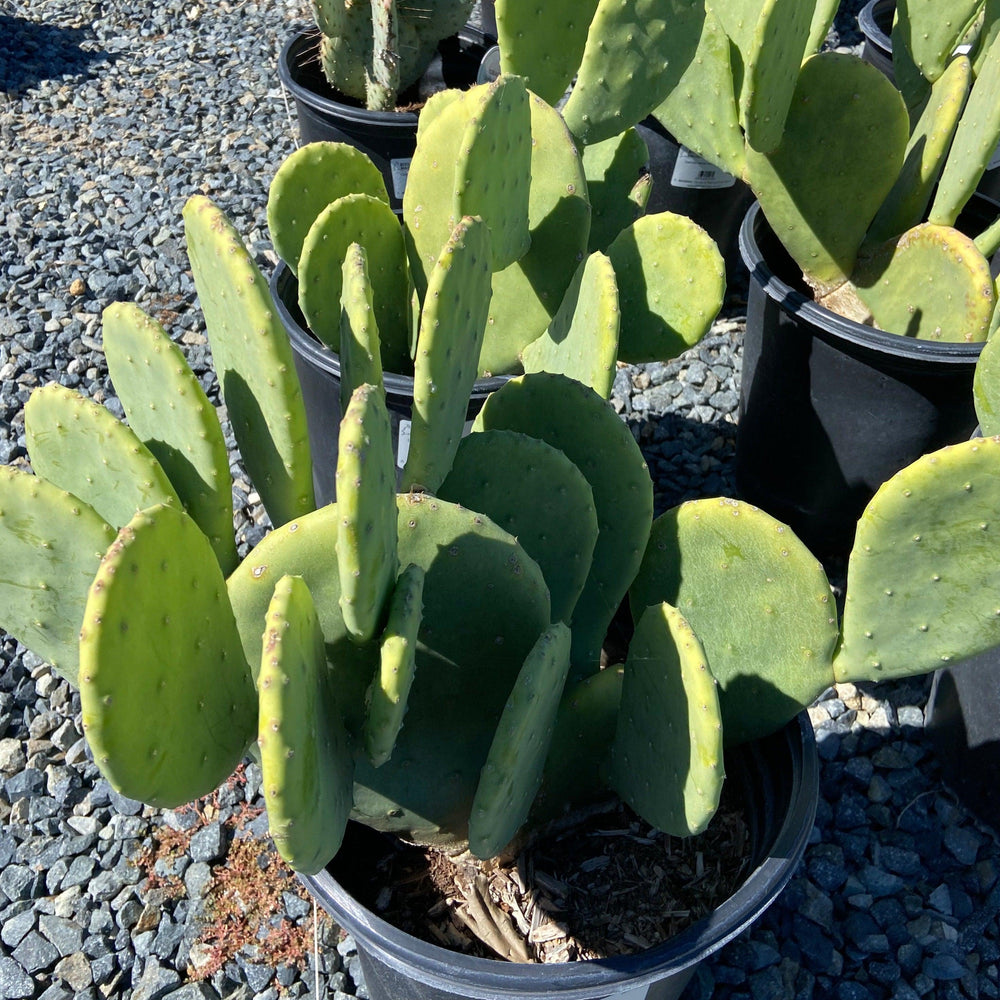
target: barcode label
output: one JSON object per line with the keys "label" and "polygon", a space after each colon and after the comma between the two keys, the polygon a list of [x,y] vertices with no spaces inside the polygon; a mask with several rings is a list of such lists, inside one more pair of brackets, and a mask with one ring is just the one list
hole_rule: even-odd
{"label": "barcode label", "polygon": [[[409,452],[411,436],[411,421],[404,418],[399,421],[397,440],[397,453],[396,464],[399,469],[404,468]],[[471,431],[473,425],[473,421],[469,420],[465,422],[463,429],[463,436],[468,435]]]}
{"label": "barcode label", "polygon": [[407,181],[409,168],[413,158],[398,158],[390,161],[390,165],[393,183],[394,196],[399,200],[403,197]]}
{"label": "barcode label", "polygon": [[735,177],[717,167],[685,147],[681,145],[674,167],[671,179],[671,185],[678,188],[699,189],[714,189],[729,188],[735,184]]}

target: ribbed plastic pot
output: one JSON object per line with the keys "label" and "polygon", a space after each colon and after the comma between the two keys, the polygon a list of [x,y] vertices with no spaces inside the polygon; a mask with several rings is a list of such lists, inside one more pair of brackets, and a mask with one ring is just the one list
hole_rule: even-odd
{"label": "ribbed plastic pot", "polygon": [[[293,99],[297,114],[300,142],[337,141],[353,145],[369,156],[383,174],[394,211],[400,212],[409,164],[416,146],[418,115],[415,111],[375,112],[349,101],[333,90],[323,75],[319,60],[319,33],[313,29],[294,33],[283,46],[278,63],[280,81]],[[425,78],[441,87],[467,88],[476,82],[478,70],[487,46],[483,34],[467,26],[459,34],[440,43],[439,54],[425,73]]]}
{"label": "ribbed plastic pot", "polygon": [[651,116],[635,126],[649,149],[649,170],[654,181],[646,214],[667,211],[689,217],[706,231],[716,243],[725,261],[728,289],[746,292],[747,273],[739,253],[738,239],[740,226],[747,210],[755,198],[745,183],[711,164],[684,147],[658,120]]}
{"label": "ribbed plastic pot", "polygon": [[510,963],[467,956],[423,941],[395,928],[357,902],[346,886],[358,861],[345,850],[318,876],[299,876],[332,918],[355,937],[370,1000],[665,1000],[677,1000],[699,964],[760,917],[783,890],[804,853],[814,819],[818,795],[818,762],[812,729],[805,712],[778,733],[726,754],[727,782],[738,791],[749,832],[750,872],[740,888],[711,914],[671,940],[632,956],[551,965]]}
{"label": "ribbed plastic pot", "polygon": [[[309,437],[313,460],[313,475],[317,504],[331,503],[336,497],[335,484],[339,430],[341,418],[340,395],[341,373],[339,356],[319,341],[308,329],[297,303],[297,279],[285,263],[281,262],[271,276],[270,289],[279,316],[289,337],[305,403]],[[413,407],[413,377],[385,372],[383,378],[392,430],[393,450],[399,478],[407,455]],[[489,394],[505,383],[510,376],[496,376],[475,381],[468,406],[467,421],[473,421]]]}
{"label": "ribbed plastic pot", "polygon": [[[894,81],[893,58],[893,49],[891,35],[897,0],[869,0],[858,16],[859,27],[864,37],[861,58],[873,65]],[[977,187],[978,193],[1000,202],[1000,144],[990,161],[992,166],[985,172]]]}
{"label": "ribbed plastic pot", "polygon": [[877,488],[900,469],[927,452],[969,438],[977,423],[972,397],[972,379],[981,344],[919,340],[877,330],[839,316],[813,302],[802,283],[799,269],[786,253],[755,202],[747,214],[740,232],[741,254],[751,274],[744,345],[735,470],[737,493],[790,526],[811,549],[821,555],[843,555],[850,549],[858,517]]}

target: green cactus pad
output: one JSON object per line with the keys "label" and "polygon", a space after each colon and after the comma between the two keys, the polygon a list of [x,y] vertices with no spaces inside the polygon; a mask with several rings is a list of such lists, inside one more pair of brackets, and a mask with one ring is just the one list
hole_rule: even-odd
{"label": "green cactus pad", "polygon": [[974,192],[1000,142],[1000,35],[993,40],[985,62],[973,85],[957,128],[928,218],[930,222],[945,225],[954,225],[962,209]]}
{"label": "green cactus pad", "polygon": [[[502,72],[524,77],[528,88],[553,107],[559,102],[575,76],[583,55],[591,22],[599,0],[572,0],[568,2],[551,2],[541,5],[525,0],[500,0],[495,4],[497,29],[501,55]],[[557,46],[551,41],[558,37]]]}
{"label": "green cactus pad", "polygon": [[721,686],[720,700],[727,746],[774,732],[807,706],[832,682],[831,662],[838,635],[835,601],[821,565],[788,528],[755,507],[726,498],[691,501],[667,512],[654,522],[643,562],[628,596],[634,619],[640,619],[645,608],[667,601],[681,612],[703,644],[712,672]]}
{"label": "green cactus pad", "polygon": [[439,497],[484,514],[517,539],[528,554],[539,564],[549,588],[553,620],[568,622],[587,579],[598,534],[598,524],[591,487],[577,467],[564,454],[539,439],[507,430],[490,430],[472,434],[461,441],[451,470],[438,491]]}
{"label": "green cactus pad", "polygon": [[649,156],[645,141],[635,128],[631,128],[603,142],[583,147],[582,160],[592,212],[589,251],[604,251],[621,231],[636,220],[641,213],[631,195],[638,181],[645,175]]}
{"label": "green cactus pad", "polygon": [[405,33],[400,30],[396,0],[373,0],[371,5],[372,57],[366,68],[366,85],[367,107],[372,110],[392,112],[395,108],[396,98],[400,83],[400,61],[401,41],[405,39]]}
{"label": "green cactus pad", "polygon": [[522,348],[545,332],[587,250],[591,212],[581,158],[560,114],[532,94],[530,99],[532,143],[529,219],[531,247],[520,260],[494,275],[487,333],[479,361],[479,375],[514,373],[520,370],[519,356]]}
{"label": "green cactus pad", "polygon": [[502,712],[474,797],[469,824],[469,847],[474,856],[486,859],[498,854],[510,841],[525,821],[539,787],[569,666],[571,635],[566,624],[556,623],[542,633],[524,662]]}
{"label": "green cactus pad", "polygon": [[616,728],[623,680],[623,667],[617,666],[603,669],[590,676],[567,685],[557,714],[554,732],[544,770],[543,781],[532,810],[532,822],[540,824],[559,817],[566,811],[599,799],[610,787],[610,755]]}
{"label": "green cactus pad", "polygon": [[997,219],[986,229],[975,238],[974,243],[981,254],[988,259],[992,258],[1000,248],[1000,214]]}
{"label": "green cactus pad", "polygon": [[394,372],[407,371],[409,366],[408,336],[409,290],[406,274],[406,256],[402,232],[396,215],[385,203],[369,195],[356,194],[343,197],[329,205],[319,215],[305,238],[299,265],[299,304],[312,332],[336,353],[340,353],[342,270],[348,249],[355,242],[365,249],[368,274],[372,287],[374,315],[382,346],[381,355],[383,369]]}
{"label": "green cactus pad", "polygon": [[501,76],[484,90],[474,89],[476,108],[467,124],[459,147],[455,177],[455,217],[476,216],[482,218],[489,228],[492,270],[499,271],[520,259],[530,246],[528,216],[529,188],[531,180],[531,120],[527,91],[521,78]]}
{"label": "green cactus pad", "polygon": [[304,405],[288,338],[272,303],[267,283],[224,213],[206,197],[196,196],[188,200],[183,213],[188,252],[219,381],[243,462],[273,524],[278,526],[315,507],[311,461]]}
{"label": "green cactus pad", "polygon": [[353,242],[347,249],[342,269],[340,344],[341,383],[340,388],[341,414],[346,413],[354,391],[365,384],[383,388],[383,372],[381,358],[381,343],[373,306],[373,289],[368,275],[366,251],[358,244]]}
{"label": "green cactus pad", "polygon": [[1000,507],[1000,438],[978,438],[925,455],[881,486],[861,517],[849,563],[842,641],[834,662],[837,680],[877,680],[913,675],[958,662],[1000,643],[1000,576],[996,554],[996,515]]}
{"label": "green cactus pad", "polygon": [[986,340],[994,305],[994,286],[988,263],[969,238],[950,227],[922,224],[904,234],[897,242],[888,244],[870,257],[860,260],[853,279],[858,295],[871,311],[877,325],[884,330],[921,339],[958,342]]}
{"label": "green cactus pad", "polygon": [[[415,564],[425,568],[424,613],[417,650],[417,669],[406,718],[390,760],[377,769],[359,759],[355,776],[355,816],[380,829],[393,830],[419,842],[460,842],[466,835],[469,810],[489,742],[518,669],[539,634],[551,622],[547,590],[540,570],[514,539],[486,518],[424,494],[397,497],[400,565]],[[229,589],[248,656],[259,657],[261,625],[275,580],[287,572],[302,576],[313,595],[337,689],[349,732],[356,736],[362,732],[364,695],[377,667],[378,644],[359,647],[349,641],[339,609],[339,573],[333,555],[338,516],[334,503],[268,535],[230,578]]]}
{"label": "green cactus pad", "polygon": [[976,412],[982,434],[991,437],[1000,434],[1000,339],[992,336],[983,347],[976,364],[974,379],[974,400]]}
{"label": "green cactus pad", "polygon": [[54,382],[32,391],[24,410],[25,434],[29,456],[36,474],[87,503],[115,529],[127,524],[138,510],[160,503],[182,505],[174,488],[154,456],[131,430],[106,409],[76,392]]}
{"label": "green cactus pad", "polygon": [[353,759],[346,732],[335,704],[336,696],[326,664],[323,638],[310,592],[301,578],[285,576],[277,584],[266,615],[258,688],[258,736],[263,791],[271,836],[282,858],[295,870],[312,875],[324,868],[340,847],[352,805]]}
{"label": "green cactus pad", "polygon": [[[850,276],[864,235],[901,169],[909,134],[909,118],[899,93],[878,69],[850,55],[830,51],[809,58],[802,67],[780,145],[770,155],[747,150],[748,179],[774,232],[810,281],[821,287],[840,284]],[[836,136],[836,141],[816,142],[816,136]]]}
{"label": "green cactus pad", "polygon": [[79,627],[83,620],[87,594],[102,557],[115,538],[115,530],[88,505],[42,479],[10,467],[0,465],[0,626],[53,665],[56,672],[77,686]]}
{"label": "green cactus pad", "polygon": [[811,28],[804,55],[805,58],[818,52],[825,42],[836,15],[840,4],[840,0],[816,0],[812,20]]}
{"label": "green cactus pad", "polygon": [[605,399],[610,397],[616,371],[619,343],[620,319],[617,279],[611,261],[602,253],[596,251],[581,263],[548,330],[536,340],[525,346],[521,354],[522,364],[526,372],[544,371],[566,375],[592,388]]}
{"label": "green cactus pad", "polygon": [[474,430],[506,429],[534,436],[561,451],[577,466],[591,485],[599,529],[590,574],[573,613],[573,679],[596,672],[606,631],[641,562],[652,518],[652,483],[643,457],[629,429],[594,391],[566,377],[547,373],[535,373],[511,380],[488,398],[474,425]]}
{"label": "green cactus pad", "polygon": [[661,0],[600,0],[593,17],[575,84],[562,113],[571,132],[585,145],[605,140],[642,120],[655,109],[675,86],[695,54],[704,18],[704,5],[698,0],[675,0],[667,5]]}
{"label": "green cactus pad", "polygon": [[703,229],[686,217],[665,212],[641,218],[622,232],[607,250],[617,279],[621,315],[618,354],[619,360],[632,364],[673,358],[697,342],[707,333],[723,302],[725,290],[725,264],[714,242]]}
{"label": "green cactus pad", "polygon": [[447,474],[462,436],[486,326],[491,287],[490,232],[482,219],[463,217],[444,248],[430,278],[420,322],[414,377],[414,395],[409,450],[402,481],[407,488],[420,487],[434,493]]}
{"label": "green cactus pad", "polygon": [[390,204],[382,173],[362,151],[345,143],[322,141],[307,144],[294,151],[282,163],[270,184],[267,207],[268,228],[276,253],[297,273],[304,240],[314,221],[329,204],[341,197],[351,194],[366,194]]}
{"label": "green cactus pad", "polygon": [[980,29],[973,56],[973,65],[974,75],[978,76],[982,73],[984,66],[990,55],[990,50],[994,41],[1000,34],[1000,0],[986,0],[983,9],[983,23]]}
{"label": "green cactus pad", "polygon": [[1000,612],[998,566],[996,555],[996,514],[1000,507],[1000,438],[977,438],[923,456],[882,485],[861,516],[848,567],[843,637],[834,662],[837,680],[878,680],[917,674],[954,663],[997,645],[1000,640]]}
{"label": "green cactus pad", "polygon": [[954,59],[945,72],[933,85],[929,101],[913,129],[906,151],[903,167],[894,185],[873,221],[865,244],[877,244],[897,237],[922,221],[934,187],[939,177],[971,84],[971,65],[965,56]]}
{"label": "green cactus pad", "polygon": [[448,89],[432,94],[421,109],[418,117],[417,142],[419,143],[426,130],[437,118],[440,114],[452,104],[462,99],[464,91],[456,89]]}
{"label": "green cactus pad", "polygon": [[740,119],[749,147],[761,153],[773,152],[782,140],[785,120],[791,106],[802,61],[806,57],[813,26],[814,4],[792,0],[710,0],[710,5],[739,52],[742,64],[739,99]]}
{"label": "green cactus pad", "polygon": [[423,612],[423,590],[426,573],[422,567],[410,563],[399,576],[391,599],[386,627],[380,641],[380,666],[366,694],[367,707],[363,735],[365,750],[373,767],[379,767],[390,758],[407,710],[409,694],[415,676],[417,639]]}
{"label": "green cactus pad", "polygon": [[80,687],[83,727],[98,766],[111,785],[122,794],[162,808],[175,807],[211,792],[232,772],[255,737],[258,703],[221,572],[210,544],[189,516],[178,508],[162,505],[140,512],[122,529],[103,560],[90,589],[80,634]]}
{"label": "green cactus pad", "polygon": [[730,42],[713,10],[708,7],[696,53],[676,85],[653,112],[654,116],[685,146],[736,177],[744,177],[746,169],[745,142],[741,128],[734,85]]}
{"label": "green cactus pad", "polygon": [[164,470],[184,507],[210,540],[224,574],[231,572],[238,562],[233,527],[232,485],[227,448],[216,412],[180,350],[159,324],[133,304],[113,303],[103,311],[103,345],[110,375],[130,425]]}
{"label": "green cactus pad", "polygon": [[717,688],[700,642],[683,616],[667,603],[646,608],[637,623],[625,667],[620,709],[611,760],[611,784],[623,799],[650,824],[671,835],[683,837],[703,832],[718,808],[724,777],[722,722]]}
{"label": "green cactus pad", "polygon": [[891,34],[893,78],[896,86],[903,97],[912,121],[917,119],[931,92],[931,85],[918,68],[906,43],[905,35],[898,21],[895,17]]}
{"label": "green cactus pad", "polygon": [[349,633],[359,643],[369,642],[379,627],[396,578],[396,537],[395,468],[392,450],[392,430],[382,388],[365,384],[356,389],[340,426],[336,479],[339,517],[336,548],[340,577],[340,607]]}
{"label": "green cactus pad", "polygon": [[893,53],[898,39],[907,50],[914,63],[928,82],[933,83],[943,74],[952,56],[982,4],[982,0],[897,0],[895,7]]}

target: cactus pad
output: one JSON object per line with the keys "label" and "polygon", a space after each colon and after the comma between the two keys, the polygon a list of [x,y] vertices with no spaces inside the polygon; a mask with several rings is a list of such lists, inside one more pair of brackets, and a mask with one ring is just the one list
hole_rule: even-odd
{"label": "cactus pad", "polygon": [[837,680],[878,680],[916,674],[954,663],[996,645],[1000,639],[1000,565],[996,557],[996,518],[1000,505],[1000,438],[978,438],[925,455],[881,486],[861,517],[849,563],[842,641],[834,662]]}
{"label": "cactus pad", "polygon": [[490,233],[482,219],[464,217],[443,249],[430,277],[422,312],[414,368],[414,395],[409,450],[402,481],[407,488],[418,486],[434,493],[447,474],[462,436],[486,326],[491,287]]}
{"label": "cactus pad", "polygon": [[652,517],[652,483],[643,457],[629,429],[594,391],[562,375],[537,373],[513,379],[489,397],[474,424],[474,430],[507,429],[537,437],[560,451],[577,466],[591,485],[599,529],[590,574],[573,614],[573,679],[597,671],[606,630],[641,562]]}
{"label": "cactus pad", "polygon": [[159,463],[131,430],[106,409],[76,392],[55,383],[33,390],[25,407],[25,434],[29,456],[35,472],[56,486],[73,494],[89,505],[113,527],[118,528],[129,522],[138,510],[160,503],[180,504],[177,494]]}
{"label": "cactus pad", "polygon": [[611,773],[613,787],[645,820],[664,832],[681,837],[702,833],[717,810],[724,777],[722,724],[717,687],[699,640],[681,614],[667,603],[646,608],[636,625],[625,667],[619,717],[612,753]]}
{"label": "cactus pad", "polygon": [[122,529],[103,560],[90,590],[80,634],[80,688],[84,731],[100,769],[115,789],[128,796],[162,808],[174,807],[211,792],[233,771],[255,736],[257,712],[256,696],[219,565],[210,544],[188,515],[174,507],[162,505],[140,512]]}
{"label": "cactus pad", "polygon": [[231,572],[238,562],[233,529],[232,487],[228,453],[218,416],[180,350],[157,322],[132,304],[114,303],[103,312],[103,345],[110,375],[131,427],[161,465],[186,510],[210,540],[224,574]]}
{"label": "cactus pad", "polygon": [[366,194],[390,204],[381,172],[362,151],[345,143],[324,141],[307,144],[294,151],[282,162],[270,185],[267,206],[268,228],[276,253],[297,273],[303,242],[313,222],[328,205],[339,198],[351,194]]}
{"label": "cactus pad", "polygon": [[301,578],[285,576],[278,582],[266,615],[258,688],[258,735],[262,780],[270,833],[281,857],[295,870],[311,875],[325,867],[340,847],[352,805],[353,759],[346,732],[335,704],[336,696],[326,664],[323,638],[309,590]]}
{"label": "cactus pad", "polygon": [[587,180],[587,188],[592,210],[589,249],[604,251],[622,229],[634,222],[641,214],[630,196],[641,176],[648,176],[646,169],[649,157],[645,141],[635,128],[630,128],[603,142],[584,147],[582,151],[582,161]]}
{"label": "cactus pad", "polygon": [[982,434],[991,437],[1000,434],[1000,338],[992,336],[984,345],[977,361],[974,379],[974,400],[976,413]]}
{"label": "cactus pad", "polygon": [[852,280],[859,296],[871,311],[877,325],[884,330],[921,339],[960,342],[982,341],[986,339],[993,310],[995,290],[988,263],[970,239],[951,227],[920,224],[871,256],[860,260]]}
{"label": "cactus pad", "polygon": [[589,574],[593,552],[599,531],[591,487],[577,467],[562,453],[539,439],[507,430],[487,430],[463,438],[451,469],[438,492],[440,497],[487,515],[494,523],[516,537],[527,553],[539,564],[549,588],[553,620],[568,622]]}
{"label": "cactus pad", "polygon": [[391,425],[381,388],[365,384],[356,389],[340,426],[336,479],[339,517],[336,551],[340,575],[340,606],[348,631],[357,642],[364,643],[372,638],[384,617],[384,611],[396,577],[396,526],[395,471],[392,449]]}
{"label": "cactus pad", "polygon": [[304,405],[288,338],[273,305],[266,282],[224,213],[207,198],[196,196],[188,200],[183,212],[188,252],[205,320],[217,374],[239,449],[249,475],[273,524],[279,525],[315,507],[311,461]]}
{"label": "cactus pad", "polygon": [[342,269],[349,247],[356,242],[365,249],[368,274],[371,283],[375,320],[382,344],[382,365],[385,370],[396,372],[408,370],[408,336],[409,290],[406,275],[406,256],[402,233],[395,213],[383,202],[364,193],[341,197],[323,210],[310,229],[303,244],[299,270],[299,304],[312,332],[336,353],[340,352]]}
{"label": "cactus pad", "polygon": [[[540,5],[527,0],[499,0],[496,4],[496,19],[502,72],[523,76],[529,89],[550,105],[557,105],[575,76],[584,52],[591,21],[598,5],[598,0],[576,0],[560,3],[552,2]],[[551,42],[558,37],[558,46]]]}
{"label": "cactus pad", "polygon": [[596,250],[579,267],[546,333],[523,348],[521,359],[526,373],[544,371],[566,375],[592,388],[605,399],[611,395],[616,370],[619,342],[620,320],[617,279],[611,261],[602,253]]}
{"label": "cactus pad", "polygon": [[[770,155],[747,149],[748,180],[771,227],[808,279],[821,288],[842,283],[851,274],[860,244],[902,165],[909,134],[909,117],[900,95],[880,70],[850,55],[830,51],[809,58],[802,66],[781,143]],[[816,141],[816,136],[835,135],[836,142]]]}
{"label": "cactus pad", "polygon": [[907,50],[914,63],[926,80],[933,84],[941,76],[970,24],[982,6],[982,0],[896,0],[893,40],[893,53],[898,40]]}
{"label": "cactus pad", "polygon": [[703,229],[684,216],[664,212],[641,218],[617,237],[607,251],[617,279],[621,315],[618,354],[620,360],[632,363],[671,359],[699,341],[708,331],[723,302],[725,287],[725,265],[716,245]]}
{"label": "cactus pad", "polygon": [[633,618],[640,619],[645,608],[665,601],[679,609],[702,643],[712,671],[722,689],[720,694],[726,743],[731,745],[775,731],[813,701],[832,681],[832,655],[838,636],[836,606],[822,567],[789,528],[748,504],[726,499],[706,499],[685,503],[667,512],[654,522],[645,556],[629,594]]}
{"label": "cactus pad", "polygon": [[525,660],[503,709],[474,797],[469,824],[469,843],[472,854],[484,859],[493,857],[510,841],[526,819],[539,786],[569,665],[571,638],[569,627],[557,622],[541,634]]}
{"label": "cactus pad", "polygon": [[642,120],[656,108],[673,88],[694,56],[704,20],[704,5],[698,0],[676,0],[668,4],[660,0],[600,0],[592,20],[576,81],[562,112],[570,131],[585,145],[605,140]]}
{"label": "cactus pad", "polygon": [[366,700],[367,708],[364,725],[364,747],[373,767],[379,767],[390,758],[407,709],[409,694],[415,676],[417,639],[423,611],[422,599],[425,575],[423,568],[411,563],[399,576],[390,603],[387,624],[380,641],[380,666],[368,689]]}
{"label": "cactus pad", "polygon": [[381,343],[373,306],[373,290],[368,276],[366,252],[358,243],[352,243],[347,250],[342,269],[341,317],[340,330],[340,362],[341,368],[340,397],[341,413],[346,413],[354,390],[365,384],[383,388],[383,372],[381,358]]}
{"label": "cactus pad", "polygon": [[77,687],[79,627],[83,620],[87,594],[102,557],[115,538],[115,531],[90,506],[35,475],[0,465],[0,626],[53,665],[54,670]]}

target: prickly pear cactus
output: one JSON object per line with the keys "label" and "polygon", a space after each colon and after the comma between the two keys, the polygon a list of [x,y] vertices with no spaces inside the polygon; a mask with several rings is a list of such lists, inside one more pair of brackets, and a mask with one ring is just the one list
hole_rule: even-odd
{"label": "prickly pear cactus", "polygon": [[102,561],[88,595],[79,641],[79,677],[84,731],[99,768],[115,789],[125,795],[167,809],[210,793],[232,772],[253,740],[256,731],[257,699],[221,571],[210,543],[187,514],[173,506],[161,505],[139,512],[122,530]]}
{"label": "prickly pear cactus", "polygon": [[323,638],[309,590],[301,578],[286,576],[278,582],[266,614],[258,689],[258,743],[262,775],[262,785],[271,836],[282,858],[297,871],[312,875],[319,871],[333,858],[340,846],[352,805],[353,757],[326,663]]}
{"label": "prickly pear cactus", "polygon": [[599,530],[587,583],[577,602],[571,624],[573,632],[573,680],[597,671],[606,631],[641,562],[652,517],[652,482],[640,451],[630,431],[603,399],[590,389],[566,377],[547,373],[534,373],[511,380],[489,397],[474,424],[474,430],[508,429],[536,437],[560,451],[577,466],[591,485]]}
{"label": "prickly pear cactus", "polygon": [[79,633],[89,588],[103,555],[115,538],[115,530],[86,503],[42,479],[10,467],[0,465],[0,626],[50,663],[59,674],[77,687]]}
{"label": "prickly pear cactus", "polygon": [[619,360],[632,364],[673,358],[695,344],[707,333],[723,302],[725,290],[725,265],[716,245],[703,229],[684,216],[665,212],[641,218],[620,233],[607,251],[617,279],[619,307],[621,312],[618,354]]}
{"label": "prickly pear cactus", "polygon": [[571,638],[569,628],[562,622],[551,626],[541,634],[523,664],[501,714],[473,800],[469,823],[469,847],[474,856],[485,859],[495,856],[507,845],[525,821],[542,779],[543,767],[553,733],[554,724],[569,666]]}
{"label": "prickly pear cactus", "polygon": [[336,543],[336,552],[340,575],[340,607],[349,633],[358,643],[366,643],[373,637],[384,617],[384,612],[396,578],[396,526],[395,471],[392,449],[391,425],[381,388],[365,384],[355,390],[340,427],[336,476],[339,521]]}
{"label": "prickly pear cactus", "polygon": [[[974,379],[974,399],[976,412],[982,433],[986,436],[994,436],[1000,434],[1000,339],[992,335],[983,347],[976,364]],[[1000,310],[995,310],[995,316],[1000,315]]]}
{"label": "prickly pear cactus", "polygon": [[835,603],[823,568],[789,528],[749,504],[725,499],[689,501],[663,514],[654,522],[642,564],[628,595],[633,617],[638,621],[646,608],[666,601],[680,611],[702,643],[712,671],[719,684],[726,744],[742,742],[777,730],[811,702],[832,682],[832,657],[839,633]]}
{"label": "prickly pear cactus", "polygon": [[982,4],[982,0],[897,0],[895,7],[893,53],[897,38],[908,52],[914,63],[926,80],[932,83],[940,77]]}
{"label": "prickly pear cactus", "polygon": [[645,176],[649,155],[645,141],[635,128],[631,128],[603,142],[584,147],[581,154],[592,211],[591,228],[588,247],[591,252],[604,251],[621,230],[632,224],[642,213],[632,194],[637,183]]}
{"label": "prickly pear cactus", "polygon": [[702,833],[717,810],[724,779],[722,722],[717,688],[700,641],[678,610],[665,603],[646,608],[637,622],[625,668],[617,728],[611,756],[612,786],[633,809],[658,829],[679,837]]}
{"label": "prickly pear cactus", "polygon": [[621,321],[616,274],[609,258],[598,250],[580,264],[557,312],[545,333],[522,350],[521,361],[526,373],[544,371],[565,375],[591,387],[605,399],[610,397],[616,371]]}
{"label": "prickly pear cactus", "polygon": [[416,647],[423,611],[423,590],[426,573],[422,567],[410,563],[399,576],[391,599],[386,626],[380,641],[380,666],[367,691],[364,730],[364,747],[372,766],[379,767],[390,758],[407,710],[409,694],[415,677],[416,665]]}
{"label": "prickly pear cactus", "polygon": [[507,430],[486,430],[462,438],[451,469],[437,493],[442,498],[487,515],[492,521],[515,537],[541,568],[550,592],[553,620],[568,622],[587,579],[598,534],[598,524],[591,486],[577,467],[564,454],[537,438]]}
{"label": "prickly pear cactus", "polygon": [[25,433],[29,457],[36,473],[56,486],[73,494],[89,505],[113,527],[118,528],[129,522],[138,510],[161,503],[181,504],[176,492],[159,463],[133,432],[106,409],[76,392],[55,383],[33,390],[25,407]]}
{"label": "prickly pear cactus", "polygon": [[340,394],[341,414],[346,413],[353,393],[364,383],[383,388],[383,372],[381,360],[381,342],[374,309],[374,291],[368,275],[367,254],[359,244],[353,242],[347,249],[342,269],[340,336]]}
{"label": "prickly pear cactus", "polygon": [[881,487],[861,517],[849,563],[842,640],[834,662],[837,680],[873,680],[912,675],[954,663],[996,645],[1000,634],[1000,602],[997,598],[999,581],[994,533],[1000,502],[1000,484],[996,472],[1000,449],[999,438],[980,438],[939,450],[908,466]]}
{"label": "prickly pear cactus", "polygon": [[186,203],[183,214],[188,252],[220,384],[244,464],[273,524],[277,526],[315,508],[312,468],[304,406],[288,338],[275,312],[266,282],[226,215],[205,196],[194,196]]}
{"label": "prickly pear cactus", "polygon": [[267,205],[268,228],[276,253],[297,273],[303,243],[313,222],[329,204],[341,197],[351,194],[366,194],[390,205],[382,174],[366,154],[355,147],[344,143],[324,141],[307,144],[294,151],[281,163],[270,184]]}
{"label": "prickly pear cactus", "polygon": [[103,346],[111,378],[131,428],[162,467],[185,509],[211,541],[224,574],[231,572],[238,562],[233,527],[232,485],[227,448],[218,416],[179,347],[173,343],[162,327],[135,305],[115,302],[103,311]]}

